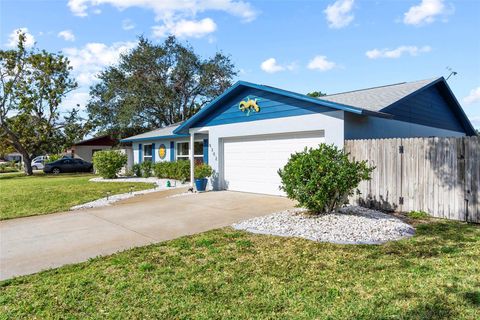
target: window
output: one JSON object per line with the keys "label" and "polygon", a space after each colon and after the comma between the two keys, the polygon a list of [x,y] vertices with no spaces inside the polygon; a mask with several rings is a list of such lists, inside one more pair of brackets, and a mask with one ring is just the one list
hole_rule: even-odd
{"label": "window", "polygon": [[152,161],[152,146],[151,144],[149,145],[144,145],[143,150],[143,161]]}
{"label": "window", "polygon": [[[178,142],[177,145],[176,152],[176,156],[177,160],[186,160],[188,161],[190,156],[189,151],[189,142]],[[201,141],[197,141],[195,142],[194,143],[194,160],[196,164],[203,163],[203,142]]]}

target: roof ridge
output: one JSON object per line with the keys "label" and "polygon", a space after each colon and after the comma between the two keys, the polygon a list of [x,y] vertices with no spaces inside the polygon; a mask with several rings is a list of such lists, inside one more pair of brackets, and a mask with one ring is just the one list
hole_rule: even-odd
{"label": "roof ridge", "polygon": [[360,89],[353,90],[342,92],[340,92],[332,94],[328,94],[324,96],[317,98],[321,99],[324,97],[328,97],[337,95],[351,93],[356,92],[369,90],[383,88],[393,86],[401,85],[406,84],[419,82],[424,81],[428,81],[432,82],[440,78],[441,77],[436,77],[438,78],[432,78],[419,80],[408,82],[405,81],[403,82],[396,83],[378,86],[371,87]]}

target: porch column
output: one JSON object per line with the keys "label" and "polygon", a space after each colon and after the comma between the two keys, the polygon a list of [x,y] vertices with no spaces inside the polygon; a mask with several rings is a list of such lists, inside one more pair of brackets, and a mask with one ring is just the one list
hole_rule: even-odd
{"label": "porch column", "polygon": [[193,189],[194,186],[194,164],[195,166],[194,159],[194,133],[192,130],[190,133],[189,156],[190,154],[190,184]]}

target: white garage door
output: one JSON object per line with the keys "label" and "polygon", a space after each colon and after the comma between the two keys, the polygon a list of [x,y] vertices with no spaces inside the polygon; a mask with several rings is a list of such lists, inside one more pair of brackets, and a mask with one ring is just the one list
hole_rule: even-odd
{"label": "white garage door", "polygon": [[302,151],[306,147],[315,147],[324,142],[324,135],[323,131],[317,131],[315,132],[291,133],[290,134],[258,136],[250,138],[246,137],[228,139],[224,139],[224,178],[228,190],[268,194],[279,195],[284,195],[283,191],[279,190],[280,182],[280,178],[277,171],[286,164],[291,154],[298,151]]}

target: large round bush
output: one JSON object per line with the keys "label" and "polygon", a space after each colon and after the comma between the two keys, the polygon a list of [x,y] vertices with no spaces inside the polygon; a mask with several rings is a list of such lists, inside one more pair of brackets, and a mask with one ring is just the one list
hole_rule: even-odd
{"label": "large round bush", "polygon": [[358,185],[361,181],[370,179],[370,175],[374,168],[369,166],[366,161],[360,161],[350,160],[347,153],[333,145],[320,144],[319,148],[313,149],[314,148],[306,149],[302,152],[292,154],[288,162],[283,169],[278,171],[282,182],[281,189],[286,192],[287,196],[299,202],[299,206],[304,207],[315,213],[326,213],[335,211],[347,202],[348,196],[352,195]]}
{"label": "large round bush", "polygon": [[93,157],[93,161],[94,167],[97,173],[101,176],[106,179],[111,179],[115,178],[122,168],[126,165],[128,160],[127,155],[119,151],[109,150],[105,150],[103,151],[99,151],[94,153]]}

